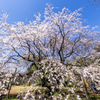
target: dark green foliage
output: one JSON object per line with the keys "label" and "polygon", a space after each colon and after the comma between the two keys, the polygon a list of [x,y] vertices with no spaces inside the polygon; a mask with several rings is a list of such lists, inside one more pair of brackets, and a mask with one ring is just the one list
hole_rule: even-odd
{"label": "dark green foliage", "polygon": [[93,95],[89,97],[93,100],[100,99],[100,96],[95,96]]}
{"label": "dark green foliage", "polygon": [[59,96],[59,94],[55,93],[54,96]]}
{"label": "dark green foliage", "polygon": [[[9,96],[8,100],[18,100],[16,97],[18,96],[15,94],[12,95],[9,95]],[[6,100],[7,96],[6,95],[2,95],[0,98],[0,100]],[[20,99],[19,98],[19,100],[20,100]]]}

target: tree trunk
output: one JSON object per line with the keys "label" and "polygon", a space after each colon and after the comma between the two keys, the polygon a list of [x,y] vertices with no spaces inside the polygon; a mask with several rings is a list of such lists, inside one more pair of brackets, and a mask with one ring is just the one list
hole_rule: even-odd
{"label": "tree trunk", "polygon": [[82,75],[82,79],[84,86],[85,93],[87,100],[91,100],[89,96],[87,88],[83,77]]}
{"label": "tree trunk", "polygon": [[8,84],[10,84],[8,88],[10,89],[8,89],[7,100],[8,100],[11,89],[12,85],[13,80],[14,82],[14,78],[16,74],[17,70],[17,68],[16,68],[14,73],[13,78],[11,82],[11,83]]}

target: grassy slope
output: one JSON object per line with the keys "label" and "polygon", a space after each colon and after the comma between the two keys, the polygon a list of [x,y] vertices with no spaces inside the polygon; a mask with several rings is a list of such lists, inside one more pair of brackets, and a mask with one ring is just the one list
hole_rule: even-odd
{"label": "grassy slope", "polygon": [[23,86],[12,86],[10,93],[13,94],[22,92],[26,92],[29,88],[30,90],[30,86],[27,86],[26,88]]}
{"label": "grassy slope", "polygon": [[[12,86],[10,94],[17,94],[17,93],[22,93],[25,92],[30,89],[30,86],[28,86],[26,88],[24,86]],[[35,87],[33,87],[33,90],[35,90],[35,89],[41,89],[41,87],[40,86],[35,86]],[[64,89],[63,92],[66,91],[68,89],[68,87],[65,87],[61,89]],[[18,99],[9,99],[9,100],[18,100]],[[42,89],[47,89],[42,87]],[[96,99],[96,96],[95,96]],[[99,99],[100,99],[100,96]],[[22,92],[21,92],[22,91]],[[92,96],[92,95],[91,95]],[[93,98],[93,97],[92,97]],[[85,98],[86,99],[86,98]],[[5,100],[5,99],[4,99]]]}
{"label": "grassy slope", "polygon": [[[26,87],[22,86],[12,86],[10,93],[10,94],[14,94],[26,92],[32,87],[28,86]],[[33,90],[40,89],[42,88],[39,86],[35,86],[34,85]],[[45,88],[41,87],[43,88],[41,89],[47,89]]]}

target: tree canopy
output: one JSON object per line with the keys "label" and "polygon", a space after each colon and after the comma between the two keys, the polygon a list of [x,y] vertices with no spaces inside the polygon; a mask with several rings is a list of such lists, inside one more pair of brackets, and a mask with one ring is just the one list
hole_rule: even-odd
{"label": "tree canopy", "polygon": [[[2,81],[3,86],[8,86],[11,78],[15,83],[16,78],[18,75],[21,69],[24,69],[32,64],[34,64],[36,68],[34,70],[31,75],[31,76],[28,81],[29,82],[32,80],[33,83],[39,79],[42,81],[41,85],[46,87],[50,90],[49,95],[53,94],[53,92],[59,92],[59,87],[64,84],[65,78],[69,78],[71,83],[75,83],[76,86],[80,86],[80,90],[81,88],[81,84],[84,86],[84,78],[90,77],[93,80],[100,82],[99,79],[100,70],[99,67],[99,61],[97,57],[95,57],[100,55],[96,55],[97,53],[94,49],[98,44],[99,46],[99,41],[95,38],[99,36],[95,30],[96,27],[89,27],[89,25],[83,25],[84,21],[81,16],[82,15],[78,12],[82,9],[80,8],[72,12],[66,8],[63,8],[61,12],[59,10],[57,13],[53,12],[54,7],[51,6],[47,4],[47,6],[45,9],[44,15],[41,15],[39,12],[38,15],[35,15],[36,19],[37,20],[29,21],[28,25],[23,22],[16,22],[15,24],[11,24],[11,25],[6,22],[7,16],[8,15],[3,16],[1,21],[0,22],[0,54],[1,52],[0,59],[0,73],[1,75],[3,69],[3,75],[1,79],[0,77],[1,83]],[[77,79],[77,75],[79,75],[80,78],[81,79]],[[6,74],[5,69],[6,67],[7,75]],[[3,83],[8,82],[7,84],[3,84]],[[27,94],[25,98],[26,100],[27,98]],[[4,75],[7,76],[5,79]],[[43,17],[41,19],[41,16],[45,16]],[[69,62],[65,61],[69,60]],[[12,76],[14,73],[14,77]],[[74,59],[74,61],[71,60]]]}

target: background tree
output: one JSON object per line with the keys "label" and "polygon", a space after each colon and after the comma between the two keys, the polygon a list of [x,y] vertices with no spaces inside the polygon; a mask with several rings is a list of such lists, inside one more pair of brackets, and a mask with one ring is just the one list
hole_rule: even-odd
{"label": "background tree", "polygon": [[100,4],[100,0],[87,0],[88,2],[89,3],[93,6],[99,6]]}

